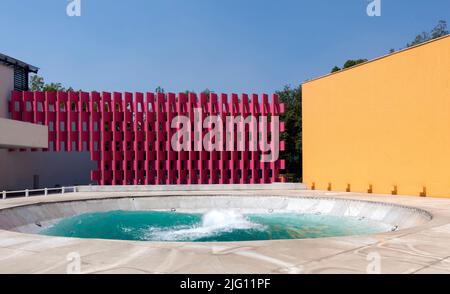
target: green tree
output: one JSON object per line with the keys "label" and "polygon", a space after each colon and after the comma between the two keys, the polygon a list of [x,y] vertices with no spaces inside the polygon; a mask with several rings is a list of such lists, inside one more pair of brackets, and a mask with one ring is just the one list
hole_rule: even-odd
{"label": "green tree", "polygon": [[407,44],[407,47],[412,47],[426,42],[430,40],[430,37],[428,33],[426,32],[422,32],[422,33],[417,35],[412,42]]}
{"label": "green tree", "polygon": [[208,95],[214,93],[214,91],[207,88],[200,93],[202,94],[207,94]]}
{"label": "green tree", "polygon": [[156,94],[157,93],[163,93],[164,94],[165,93],[165,89],[159,86],[155,89]]}
{"label": "green tree", "polygon": [[410,47],[422,44],[429,41],[449,34],[449,32],[447,28],[447,22],[443,20],[440,20],[436,26],[429,32],[421,32],[423,33],[417,35],[412,42],[407,44],[407,47]]}
{"label": "green tree", "polygon": [[[354,60],[347,60],[344,64],[342,69],[347,69],[357,65],[369,61],[366,59],[358,59]],[[341,68],[337,66],[336,66],[332,69],[331,73],[333,73],[337,72],[341,70]]]}
{"label": "green tree", "polygon": [[336,66],[332,69],[331,73],[333,73],[337,72],[341,70],[341,68],[337,66]]}
{"label": "green tree", "polygon": [[68,91],[73,91],[73,88],[71,87],[67,88],[63,87],[61,83],[51,83],[49,84],[45,84],[44,88],[43,86],[43,91],[49,92]]}
{"label": "green tree", "polygon": [[368,61],[367,59],[358,59],[356,60],[347,60],[344,65],[343,68],[345,69],[350,68],[357,65]]}
{"label": "green tree", "polygon": [[43,77],[37,75],[33,75],[30,80],[29,85],[30,90],[33,91],[42,91],[45,85],[45,82]]}
{"label": "green tree", "polygon": [[286,174],[293,176],[295,181],[302,181],[302,90],[301,86],[294,88],[290,86],[285,86],[283,90],[275,92],[279,95],[280,102],[285,104],[285,113],[281,115],[280,119],[285,122],[286,129],[284,133],[282,134],[280,139],[285,141],[286,145],[286,150],[281,153],[281,158],[286,161]]}
{"label": "green tree", "polygon": [[53,83],[47,84],[42,76],[37,75],[33,75],[30,80],[29,85],[30,90],[33,91],[58,92],[56,91],[73,91],[72,87],[67,88],[63,87],[61,83]]}
{"label": "green tree", "polygon": [[447,22],[443,20],[440,20],[436,26],[432,29],[431,34],[431,38],[434,39],[450,34],[447,28]]}

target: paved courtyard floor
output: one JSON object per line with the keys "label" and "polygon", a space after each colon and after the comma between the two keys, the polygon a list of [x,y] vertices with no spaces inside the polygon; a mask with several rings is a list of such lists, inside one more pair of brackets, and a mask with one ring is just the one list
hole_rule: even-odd
{"label": "paved courtyard floor", "polygon": [[[103,274],[108,273],[153,273],[157,274],[172,273],[192,274],[201,273],[244,274],[261,274],[300,273],[309,274],[332,273],[371,273],[378,268],[383,274],[400,273],[426,274],[431,273],[450,274],[450,199],[427,198],[362,194],[299,190],[273,190],[269,191],[258,191],[258,195],[279,195],[285,197],[304,196],[353,199],[391,203],[419,208],[429,212],[434,216],[431,221],[420,226],[399,231],[366,236],[359,236],[298,240],[219,243],[164,243],[76,239],[24,234],[0,230],[0,273],[67,273],[73,252],[81,257],[81,273]],[[0,209],[33,204],[84,199],[98,198],[100,193],[83,192],[61,195],[4,200],[0,202]],[[113,192],[103,193],[100,197],[125,197],[185,195],[254,195],[255,191],[160,191],[156,192]]]}

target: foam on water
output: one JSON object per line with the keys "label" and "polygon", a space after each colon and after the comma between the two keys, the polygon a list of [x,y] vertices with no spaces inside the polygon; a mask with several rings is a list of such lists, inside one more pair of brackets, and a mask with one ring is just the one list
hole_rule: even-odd
{"label": "foam on water", "polygon": [[201,224],[188,227],[184,226],[180,226],[172,228],[158,228],[152,227],[145,233],[146,239],[158,241],[192,241],[224,233],[231,232],[235,230],[264,230],[266,226],[249,221],[245,216],[234,210],[213,210],[203,215]]}

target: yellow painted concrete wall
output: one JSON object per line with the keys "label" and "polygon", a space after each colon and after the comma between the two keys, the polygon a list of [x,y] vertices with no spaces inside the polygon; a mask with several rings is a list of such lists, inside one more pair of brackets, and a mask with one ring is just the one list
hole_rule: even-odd
{"label": "yellow painted concrete wall", "polygon": [[354,68],[308,82],[303,85],[303,120],[304,182],[315,189],[336,191],[371,192],[380,194],[419,195],[442,197],[450,197],[450,35],[440,39],[375,60]]}

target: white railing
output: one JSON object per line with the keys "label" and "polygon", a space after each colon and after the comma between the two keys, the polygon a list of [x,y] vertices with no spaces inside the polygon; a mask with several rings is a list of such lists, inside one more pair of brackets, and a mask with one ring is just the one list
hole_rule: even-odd
{"label": "white railing", "polygon": [[[26,197],[26,198],[30,197],[31,194],[37,194],[34,196],[47,196],[50,194],[58,194],[62,195],[66,193],[76,193],[77,189],[76,185],[71,187],[47,188],[41,189],[30,189],[15,191],[5,191],[1,192],[1,198],[4,200],[10,197],[13,198]],[[7,195],[12,195],[10,196]]]}

